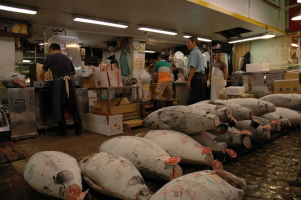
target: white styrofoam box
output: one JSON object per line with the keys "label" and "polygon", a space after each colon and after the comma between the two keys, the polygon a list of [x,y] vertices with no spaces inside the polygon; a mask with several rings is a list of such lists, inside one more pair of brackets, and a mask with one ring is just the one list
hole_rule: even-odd
{"label": "white styrofoam box", "polygon": [[97,97],[97,92],[93,90],[88,90],[88,96],[89,98],[93,97]]}
{"label": "white styrofoam box", "polygon": [[231,87],[226,87],[226,95],[242,95],[246,92],[245,91],[243,86],[229,86]]}
{"label": "white styrofoam box", "polygon": [[254,63],[252,64],[246,64],[246,72],[254,72],[265,71],[269,71],[269,63]]}
{"label": "white styrofoam box", "polygon": [[122,124],[123,119],[123,115],[121,114],[116,114],[107,116],[103,115],[88,113],[81,113],[83,129],[86,130],[97,133],[109,136],[117,134],[123,133],[123,122]]}

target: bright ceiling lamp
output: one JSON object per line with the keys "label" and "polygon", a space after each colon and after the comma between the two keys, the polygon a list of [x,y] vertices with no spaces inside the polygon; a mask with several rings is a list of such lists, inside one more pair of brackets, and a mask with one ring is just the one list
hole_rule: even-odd
{"label": "bright ceiling lamp", "polygon": [[[291,20],[295,21],[300,20],[301,20],[301,11],[300,9],[300,13],[297,15],[291,18]],[[298,3],[299,3],[299,2],[298,1]]]}
{"label": "bright ceiling lamp", "polygon": [[[196,38],[200,41],[211,42],[212,40],[204,38],[198,37]],[[190,38],[192,36],[188,35],[185,35],[182,37],[186,38]]]}
{"label": "bright ceiling lamp", "polygon": [[129,26],[124,23],[120,22],[112,21],[101,19],[93,19],[89,17],[74,16],[74,19],[72,20],[79,22],[89,23],[93,24],[109,26],[113,27],[122,28],[126,28]]}
{"label": "bright ceiling lamp", "polygon": [[33,15],[37,14],[37,11],[35,9],[27,7],[28,6],[18,5],[14,5],[1,2],[0,3],[0,10],[2,10],[21,13],[27,14],[31,14]]}
{"label": "bright ceiling lamp", "polygon": [[155,51],[153,50],[145,50],[145,53],[155,53]]}
{"label": "bright ceiling lamp", "polygon": [[249,41],[254,40],[265,39],[269,39],[275,37],[275,35],[270,33],[265,33],[267,34],[251,37],[247,38],[243,38],[236,40],[234,40],[227,43],[236,43]]}
{"label": "bright ceiling lamp", "polygon": [[297,3],[301,3],[301,0],[297,0]]}
{"label": "bright ceiling lamp", "polygon": [[138,27],[138,30],[145,31],[154,32],[163,34],[172,35],[177,35],[177,32],[169,30],[159,28],[146,26],[142,25]]}
{"label": "bright ceiling lamp", "polygon": [[298,47],[298,45],[294,43],[292,43],[291,46],[296,47]]}

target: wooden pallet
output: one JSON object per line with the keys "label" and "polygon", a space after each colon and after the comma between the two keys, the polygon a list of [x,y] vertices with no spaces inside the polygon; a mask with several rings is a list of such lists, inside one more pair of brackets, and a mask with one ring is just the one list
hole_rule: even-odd
{"label": "wooden pallet", "polygon": [[131,120],[123,121],[123,130],[132,130],[132,128],[137,127],[143,126],[142,122],[144,121],[140,119],[135,119]]}

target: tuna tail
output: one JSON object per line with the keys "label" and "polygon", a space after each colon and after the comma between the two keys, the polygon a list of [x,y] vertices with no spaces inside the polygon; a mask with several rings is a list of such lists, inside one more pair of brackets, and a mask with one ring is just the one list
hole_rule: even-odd
{"label": "tuna tail", "polygon": [[226,133],[228,130],[228,125],[224,123],[222,123],[217,126],[217,131],[222,134]]}
{"label": "tuna tail", "polygon": [[237,157],[237,153],[231,149],[227,149],[226,152],[227,150],[227,154],[233,158],[236,158]]}
{"label": "tuna tail", "polygon": [[252,119],[251,122],[250,126],[255,129],[259,126],[260,126],[260,123],[256,120]]}
{"label": "tuna tail", "polygon": [[251,146],[251,141],[249,137],[247,136],[246,135],[243,139],[243,143],[246,148],[250,148]]}
{"label": "tuna tail", "polygon": [[163,161],[163,163],[170,165],[174,165],[178,164],[181,160],[181,158],[179,157],[168,157],[164,156],[162,157],[162,156],[157,158],[162,161]]}
{"label": "tuna tail", "polygon": [[69,186],[68,187],[65,191],[64,195],[64,199],[69,200],[83,200],[86,195],[87,194],[89,190],[88,190],[84,192],[82,192],[82,188],[79,186],[75,184],[73,184]]}

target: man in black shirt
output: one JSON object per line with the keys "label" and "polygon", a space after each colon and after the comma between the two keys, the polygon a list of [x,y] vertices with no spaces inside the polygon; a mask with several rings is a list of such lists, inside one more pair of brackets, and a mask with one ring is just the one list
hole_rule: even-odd
{"label": "man in black shirt", "polygon": [[54,115],[58,123],[60,130],[59,135],[63,135],[67,136],[67,130],[66,123],[64,115],[65,111],[65,107],[69,113],[73,115],[73,117],[75,128],[75,135],[81,135],[82,125],[79,112],[78,103],[73,75],[75,75],[76,71],[71,60],[65,55],[61,53],[59,44],[53,43],[49,46],[49,57],[46,59],[40,75],[41,79],[44,80],[44,74],[50,69],[52,73],[54,81],[53,80],[52,95],[52,102]]}

